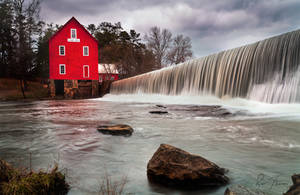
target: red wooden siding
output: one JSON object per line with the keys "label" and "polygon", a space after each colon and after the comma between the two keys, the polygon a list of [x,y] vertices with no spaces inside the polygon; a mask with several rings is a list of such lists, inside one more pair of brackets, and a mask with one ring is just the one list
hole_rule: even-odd
{"label": "red wooden siding", "polygon": [[[99,80],[98,67],[98,43],[78,21],[73,17],[54,35],[53,35],[49,41],[49,79],[78,80]],[[76,29],[77,33],[77,39],[80,39],[80,42],[70,42],[67,40],[71,38],[71,29]],[[65,74],[59,74],[59,64],[65,64]],[[89,46],[88,52],[89,56],[83,56],[83,46]],[[65,46],[65,55],[59,55],[59,46]],[[83,67],[88,64],[88,69]]]}

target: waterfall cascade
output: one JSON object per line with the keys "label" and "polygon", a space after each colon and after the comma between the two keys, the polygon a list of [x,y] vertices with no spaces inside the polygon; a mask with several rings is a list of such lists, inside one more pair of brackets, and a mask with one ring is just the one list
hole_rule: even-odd
{"label": "waterfall cascade", "polygon": [[144,74],[118,81],[113,83],[111,89],[111,94],[134,93],[153,93],[171,95],[189,94],[192,95],[214,95],[220,97],[226,96],[233,97],[242,97],[272,103],[287,103],[300,102],[300,91],[299,87],[300,73],[298,69],[300,62],[300,30],[297,30],[234,49],[224,51],[198,59],[188,61],[179,65],[165,68]]}

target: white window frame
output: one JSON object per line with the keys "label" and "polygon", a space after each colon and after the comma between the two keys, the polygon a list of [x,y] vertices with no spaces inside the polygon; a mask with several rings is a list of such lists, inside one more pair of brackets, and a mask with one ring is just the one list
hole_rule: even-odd
{"label": "white window frame", "polygon": [[[70,35],[71,39],[77,39],[77,29],[71,28],[71,32],[70,30],[71,36]],[[72,37],[72,33],[74,30],[75,34],[75,37]]]}
{"label": "white window frame", "polygon": [[[89,46],[83,46],[83,56],[89,56]],[[87,55],[85,55],[85,51],[84,53],[85,49],[86,47],[87,49]]]}
{"label": "white window frame", "polygon": [[[61,75],[65,75],[66,73],[66,65],[64,64],[59,64],[59,74]],[[64,67],[64,73],[61,72],[61,67]]]}
{"label": "white window frame", "polygon": [[[66,52],[65,47],[64,45],[59,45],[59,56],[65,56]],[[64,54],[61,54],[61,47],[64,48]]]}
{"label": "white window frame", "polygon": [[[89,71],[90,73],[89,69],[89,65],[83,65],[83,78],[89,78],[90,76]],[[88,67],[87,71],[88,69],[88,72],[87,77],[85,77],[85,67]]]}
{"label": "white window frame", "polygon": [[[77,29],[73,28],[71,28],[70,31],[70,38],[67,39],[68,42],[80,42],[80,39],[77,38]],[[75,31],[75,37],[72,37],[72,32]]]}

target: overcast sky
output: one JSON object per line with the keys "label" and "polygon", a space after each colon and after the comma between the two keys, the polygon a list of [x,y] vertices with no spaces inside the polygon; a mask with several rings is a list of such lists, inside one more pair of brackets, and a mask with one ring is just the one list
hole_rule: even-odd
{"label": "overcast sky", "polygon": [[134,29],[143,35],[153,26],[169,29],[174,35],[179,34],[191,37],[194,57],[201,57],[213,53],[247,44],[276,35],[290,31],[300,29],[300,0],[185,0],[187,1],[179,0],[42,0],[41,18],[48,23],[63,24],[73,16],[77,18],[81,24],[86,25],[92,23],[96,25],[105,21],[114,23],[120,22],[125,30]]}

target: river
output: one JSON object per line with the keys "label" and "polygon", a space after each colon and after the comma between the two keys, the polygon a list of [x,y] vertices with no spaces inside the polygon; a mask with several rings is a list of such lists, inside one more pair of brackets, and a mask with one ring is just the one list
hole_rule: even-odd
{"label": "river", "polygon": [[[103,179],[108,174],[112,180],[119,180],[125,176],[128,181],[124,188],[127,193],[140,194],[196,194],[219,195],[223,194],[227,186],[205,191],[186,191],[174,190],[157,185],[148,183],[146,172],[147,163],[161,143],[167,143],[185,150],[202,156],[229,170],[227,174],[233,184],[240,184],[255,190],[259,190],[275,195],[284,193],[292,183],[290,176],[295,173],[300,173],[300,104],[267,104],[241,99],[220,99],[212,97],[186,96],[180,96],[176,97],[155,95],[107,95],[103,98],[83,100],[70,100],[19,102],[0,102],[0,157],[16,166],[31,167],[36,170],[41,169],[47,170],[56,162],[62,170],[72,187],[68,194],[97,194]],[[162,104],[167,107],[172,104],[181,105],[220,105],[235,114],[228,117],[200,117],[191,112],[170,112],[165,115],[151,115],[149,111],[158,109],[155,104]],[[127,124],[133,127],[135,133],[130,137],[104,135],[96,131],[99,124]]]}

